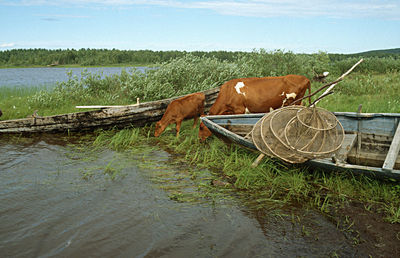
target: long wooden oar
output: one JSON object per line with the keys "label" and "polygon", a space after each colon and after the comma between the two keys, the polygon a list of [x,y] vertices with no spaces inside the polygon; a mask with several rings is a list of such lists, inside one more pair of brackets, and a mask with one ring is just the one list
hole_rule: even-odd
{"label": "long wooden oar", "polygon": [[137,98],[137,102],[136,104],[126,105],[97,105],[81,106],[76,106],[76,108],[84,108],[82,109],[89,108],[101,108],[99,109],[108,108],[120,108],[127,107],[138,106],[140,105],[139,100],[139,98]]}

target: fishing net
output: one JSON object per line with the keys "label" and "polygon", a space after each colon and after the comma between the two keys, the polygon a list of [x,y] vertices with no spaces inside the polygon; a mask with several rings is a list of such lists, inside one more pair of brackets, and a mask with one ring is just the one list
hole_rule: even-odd
{"label": "fishing net", "polygon": [[321,108],[314,107],[292,106],[287,106],[273,111],[267,114],[254,125],[252,132],[252,139],[258,150],[271,157],[276,157],[290,163],[302,163],[310,159],[328,157],[340,148],[344,138],[344,131],[342,126],[333,113]]}

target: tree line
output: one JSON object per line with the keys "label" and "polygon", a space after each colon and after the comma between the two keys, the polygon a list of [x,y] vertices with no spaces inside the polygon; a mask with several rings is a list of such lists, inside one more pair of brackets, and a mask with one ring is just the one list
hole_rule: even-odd
{"label": "tree line", "polygon": [[95,66],[120,65],[143,65],[158,64],[170,61],[177,58],[181,58],[189,54],[193,56],[208,58],[215,58],[220,61],[225,61],[234,63],[244,57],[250,58],[261,53],[267,54],[272,59],[276,59],[276,57],[282,55],[290,57],[299,56],[306,58],[315,58],[319,59],[323,57],[325,63],[335,64],[337,66],[343,64],[345,67],[355,59],[363,57],[367,59],[365,63],[368,63],[368,70],[379,72],[385,72],[393,69],[398,70],[400,59],[400,48],[395,49],[381,50],[352,54],[332,54],[321,52],[317,54],[295,54],[291,52],[285,52],[281,50],[277,50],[269,52],[263,49],[250,52],[234,51],[194,51],[190,52],[182,51],[163,51],[141,50],[93,49],[87,49],[83,48],[78,50],[72,49],[58,49],[54,50],[46,49],[17,49],[0,51],[0,67],[16,67],[62,65]]}
{"label": "tree line", "polygon": [[[0,51],[0,66],[4,67],[25,66],[69,65],[94,66],[113,65],[136,64],[152,64],[165,62],[185,56],[188,52],[184,51],[163,51],[141,50],[93,49],[82,49],[77,50],[73,49],[59,49],[55,50],[43,49],[17,49]],[[209,52],[199,51],[189,52],[195,56],[204,57],[214,57],[222,60],[226,60],[231,62],[238,58],[239,55],[245,54],[245,52],[213,51]]]}

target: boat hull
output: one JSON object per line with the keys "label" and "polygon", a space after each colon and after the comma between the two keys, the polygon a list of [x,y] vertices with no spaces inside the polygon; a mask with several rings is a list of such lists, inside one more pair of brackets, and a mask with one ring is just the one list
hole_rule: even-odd
{"label": "boat hull", "polygon": [[[307,161],[303,165],[313,168],[317,168],[323,170],[350,170],[356,173],[361,173],[378,177],[400,179],[400,159],[399,155],[395,155],[392,168],[385,168],[385,164],[388,154],[393,148],[392,143],[398,130],[400,115],[399,113],[365,113],[343,112],[333,112],[343,126],[346,136],[350,136],[351,142],[346,146],[345,157],[338,161],[335,157],[323,159],[315,159]],[[257,150],[251,138],[251,131],[255,123],[266,114],[250,114],[232,115],[210,116],[202,117],[203,123],[216,135],[250,149]]]}

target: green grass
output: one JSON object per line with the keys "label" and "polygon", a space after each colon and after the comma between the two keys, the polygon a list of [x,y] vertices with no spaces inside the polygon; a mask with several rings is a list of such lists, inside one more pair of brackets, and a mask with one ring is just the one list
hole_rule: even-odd
{"label": "green grass", "polygon": [[[318,105],[332,111],[351,111],[356,112],[359,104],[362,104],[362,112],[371,112],[400,113],[400,86],[400,72],[391,72],[386,74],[367,75],[363,74],[352,74],[342,82],[335,86],[334,90],[334,94],[328,96],[322,99]],[[313,85],[313,90],[317,89],[318,85]]]}
{"label": "green grass", "polygon": [[16,118],[22,118],[32,115],[36,108],[28,104],[27,99],[33,95],[37,94],[39,91],[47,89],[44,87],[0,87],[0,102],[1,104],[0,108],[3,112],[3,116],[0,119],[4,120]]}

